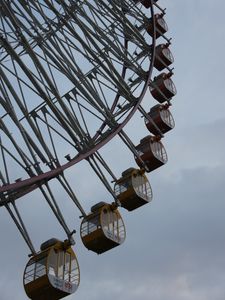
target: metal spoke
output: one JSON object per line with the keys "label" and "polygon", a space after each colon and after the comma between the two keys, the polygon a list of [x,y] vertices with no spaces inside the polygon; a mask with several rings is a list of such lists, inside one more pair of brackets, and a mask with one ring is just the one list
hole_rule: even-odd
{"label": "metal spoke", "polygon": [[[146,9],[132,0],[92,0],[88,1],[66,0],[44,0],[40,1],[30,0],[2,0],[0,4],[0,165],[0,206],[6,207],[32,252],[35,252],[22,219],[15,204],[16,200],[38,188],[71,242],[73,232],[68,227],[66,221],[50,186],[50,180],[59,183],[80,212],[82,217],[86,217],[86,212],[66,178],[64,170],[86,158],[88,163],[117,203],[117,199],[111,184],[118,179],[99,151],[108,141],[118,134],[132,152],[137,156],[135,148],[131,140],[122,129],[132,117],[137,109],[147,118],[147,114],[140,105],[150,82],[155,54],[155,33],[152,38],[146,32],[146,26],[150,21],[155,29],[153,1],[150,1],[150,9]],[[12,166],[17,171],[12,173]]]}

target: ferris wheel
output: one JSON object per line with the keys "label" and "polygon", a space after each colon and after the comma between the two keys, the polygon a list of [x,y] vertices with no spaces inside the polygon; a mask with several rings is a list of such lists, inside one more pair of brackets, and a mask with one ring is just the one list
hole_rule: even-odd
{"label": "ferris wheel", "polygon": [[[122,207],[131,211],[151,201],[152,193],[150,184],[145,174],[158,168],[167,162],[167,154],[161,140],[166,132],[174,128],[174,120],[169,109],[172,97],[177,93],[172,79],[173,71],[170,66],[173,62],[173,57],[169,47],[172,41],[165,35],[168,29],[165,19],[165,10],[160,7],[158,1],[147,0],[0,0],[0,7],[0,197],[0,206],[5,207],[22,235],[32,254],[24,273],[24,286],[29,299],[60,299],[76,291],[79,284],[80,276],[78,261],[72,248],[74,231],[68,227],[65,216],[60,209],[55,195],[49,183],[54,181],[61,185],[82,216],[80,231],[81,239],[86,248],[100,254],[121,244],[126,238],[125,226],[118,208]],[[17,205],[20,198],[39,189],[66,234],[66,241],[61,241],[52,238],[42,244],[39,251],[34,248],[32,241]],[[102,202],[94,204],[87,213],[67,179],[64,171],[85,159],[108,191],[113,203]],[[118,176],[99,151],[115,136],[119,137],[129,150],[133,153],[137,168],[128,168]],[[137,110],[145,119],[143,126],[151,133],[144,137],[140,137],[140,143],[136,146],[132,141],[132,137],[125,133],[124,128]],[[144,96],[149,90],[153,98],[151,107],[147,112],[141,105]]]}

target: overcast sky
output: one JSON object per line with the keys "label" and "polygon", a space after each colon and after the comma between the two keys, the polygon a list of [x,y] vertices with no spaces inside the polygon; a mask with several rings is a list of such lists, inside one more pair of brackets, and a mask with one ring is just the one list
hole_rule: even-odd
{"label": "overcast sky", "polygon": [[[167,134],[163,142],[167,150],[169,160],[167,165],[148,175],[154,195],[153,202],[131,213],[122,210],[127,230],[127,238],[124,244],[100,256],[87,251],[81,244],[78,233],[75,248],[81,268],[81,284],[76,294],[65,299],[94,300],[210,300],[225,300],[225,294],[225,140],[224,136],[225,124],[225,61],[224,57],[225,41],[225,23],[224,16],[225,2],[221,0],[210,1],[204,0],[158,0],[159,4],[167,8],[166,20],[169,26],[169,36],[173,37],[172,51],[175,58],[175,74],[173,79],[179,92],[173,101],[172,111],[176,122],[176,128]],[[0,265],[0,300],[27,300],[22,285],[22,275],[27,259],[28,250],[3,207],[0,211],[1,248]],[[33,196],[28,196],[21,200],[21,209],[37,246],[44,240],[52,236],[63,237],[63,233],[50,214],[39,193],[35,192]],[[92,173],[84,174],[86,164],[82,163],[67,172],[71,183],[80,187],[78,191],[83,199],[87,209],[89,202],[110,201],[109,197],[100,183],[96,184],[92,177]],[[122,142],[116,139],[104,149],[110,162],[121,172],[121,163],[124,167],[135,166],[132,155],[128,155],[124,148],[119,159],[111,150]],[[127,132],[136,141],[148,134],[141,118],[137,115],[127,127]],[[69,201],[65,201],[64,209],[69,215],[70,225],[78,228],[78,212],[72,210]],[[155,104],[148,92],[145,98],[144,106]],[[41,211],[41,215],[35,212]]]}

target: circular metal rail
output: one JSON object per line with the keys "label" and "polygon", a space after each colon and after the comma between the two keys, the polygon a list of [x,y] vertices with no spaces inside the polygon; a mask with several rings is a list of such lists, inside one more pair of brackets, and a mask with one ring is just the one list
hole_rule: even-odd
{"label": "circular metal rail", "polygon": [[[6,174],[1,179],[3,184],[0,188],[1,198],[1,205],[8,201],[18,198],[61,174],[65,170],[80,161],[89,157],[119,133],[132,117],[139,106],[148,87],[152,72],[155,53],[155,34],[149,43],[144,37],[145,24],[149,19],[133,1],[102,1],[70,1],[70,5],[65,1],[52,1],[44,0],[36,6],[35,1],[29,1],[26,6],[23,1],[2,1],[1,8],[2,27],[0,33],[0,69],[2,77],[0,84],[0,99],[2,104],[0,129],[14,145],[14,150],[17,154],[11,153],[5,144],[1,141],[2,164]],[[53,124],[45,122],[54,151],[50,151],[41,134],[37,122],[40,117],[39,112],[46,116],[50,115],[54,117],[54,124],[60,125],[60,131],[57,135],[67,134],[66,139],[77,152],[66,163],[57,158],[58,153],[53,147],[58,145],[52,141]],[[89,115],[95,116],[101,121],[95,129],[95,133],[90,134],[88,128],[91,124],[85,124],[86,120],[82,120],[83,112],[79,116],[74,113],[72,106],[65,105],[65,101],[75,101],[78,109],[85,111],[90,110],[89,103],[85,109],[80,102],[76,100],[76,96],[82,94],[96,111],[92,110]],[[11,157],[18,166],[24,165],[29,178],[19,179],[13,182],[7,172],[11,164],[7,164],[7,156]],[[24,140],[24,150],[13,137],[8,127],[12,124],[17,127]],[[81,70],[82,63],[79,65],[72,61],[75,53],[80,57],[81,51],[84,58],[90,61],[89,70]],[[29,104],[26,100],[30,93],[44,100],[34,107],[28,108]],[[62,84],[55,73],[59,73],[71,83],[69,91],[63,94],[65,87],[57,88]],[[107,102],[104,96],[103,85],[106,91],[112,91],[111,102]],[[154,21],[153,1],[151,1],[149,14],[154,29]],[[108,16],[104,20],[104,24],[95,19],[108,12]],[[94,81],[100,86],[98,92],[90,85]],[[71,36],[78,28],[82,30],[72,40]],[[75,48],[74,40],[77,40],[82,50]],[[12,78],[16,83],[17,91],[10,82]],[[106,84],[103,80],[109,81],[110,88],[106,89]],[[134,14],[138,14],[138,20],[134,23]],[[113,63],[116,66],[111,74],[107,75],[113,67]],[[25,147],[30,153],[29,159],[25,151]],[[49,46],[55,46],[51,53]],[[62,50],[66,51],[67,57],[63,55]],[[27,68],[27,63],[31,64],[31,69]],[[100,102],[92,100],[96,96]],[[15,110],[20,110],[20,115],[16,114]],[[144,70],[148,60],[148,69]],[[97,40],[102,37],[102,44]],[[95,92],[92,99],[90,93]],[[121,55],[122,49],[126,55]],[[101,112],[101,105],[105,106]],[[31,18],[27,17],[30,11]],[[114,47],[113,42],[119,46]],[[84,126],[79,126],[82,121]],[[119,63],[117,60],[121,54]],[[50,11],[53,16],[49,16]],[[113,39],[109,38],[113,34]],[[97,53],[98,48],[101,52]],[[118,56],[116,50],[120,53]]]}

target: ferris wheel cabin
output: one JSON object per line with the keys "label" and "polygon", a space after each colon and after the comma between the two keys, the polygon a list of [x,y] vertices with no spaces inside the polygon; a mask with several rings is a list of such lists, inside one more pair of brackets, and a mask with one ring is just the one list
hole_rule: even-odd
{"label": "ferris wheel cabin", "polygon": [[139,157],[135,158],[136,162],[140,168],[144,168],[142,161],[143,161],[147,168],[145,171],[150,172],[160,167],[166,163],[167,161],[167,154],[165,149],[163,145],[157,137],[151,136],[149,135],[142,139],[136,149],[139,155]]}
{"label": "ferris wheel cabin", "polygon": [[56,300],[61,299],[75,292],[79,286],[80,276],[78,262],[74,252],[70,246],[65,242],[58,241],[57,239],[51,239],[41,245],[41,251],[30,259],[25,268],[23,282],[24,280],[24,288],[28,297],[33,300]]}
{"label": "ferris wheel cabin", "polygon": [[[139,3],[139,2],[146,8],[150,8],[151,6],[151,1],[149,0],[134,0],[135,3]],[[157,2],[159,0],[154,0],[154,2]]]}
{"label": "ferris wheel cabin", "polygon": [[149,114],[148,112],[149,119],[146,118],[145,121],[146,126],[149,131],[150,132],[156,136],[160,134],[160,132],[164,134],[165,133],[169,131],[175,127],[175,123],[172,115],[168,108],[168,105],[161,105],[157,104],[151,108]]}
{"label": "ferris wheel cabin", "polygon": [[[163,35],[168,31],[168,26],[166,22],[163,17],[163,14],[155,14],[155,22],[156,34],[156,38],[158,38]],[[152,22],[152,17],[149,21],[149,22],[146,29],[148,33],[152,38],[154,34],[154,30]]]}
{"label": "ferris wheel cabin", "polygon": [[105,252],[123,243],[125,239],[125,226],[121,216],[118,210],[113,205],[107,204],[104,202],[100,202],[92,207],[90,214],[83,219],[81,226],[80,232],[82,241],[84,245],[87,249],[100,254]]}
{"label": "ferris wheel cabin", "polygon": [[167,44],[159,44],[155,49],[155,55],[154,66],[158,71],[162,71],[162,70],[170,65],[174,62],[174,59],[172,53],[169,48],[169,45]]}
{"label": "ferris wheel cabin", "polygon": [[117,181],[114,188],[117,198],[120,202],[122,207],[130,211],[134,210],[143,205],[149,203],[152,199],[152,190],[149,182],[143,171],[138,169],[130,168],[122,173],[122,177]]}
{"label": "ferris wheel cabin", "polygon": [[169,100],[176,95],[176,88],[173,82],[170,77],[172,75],[170,74],[162,73],[155,77],[153,82],[150,85],[150,91],[153,97],[154,98],[160,103],[162,103]]}

